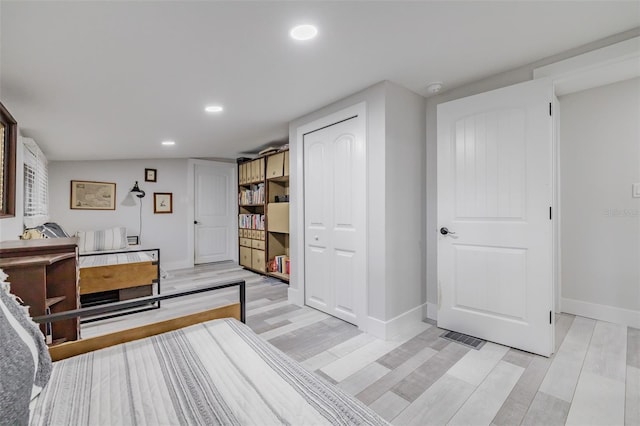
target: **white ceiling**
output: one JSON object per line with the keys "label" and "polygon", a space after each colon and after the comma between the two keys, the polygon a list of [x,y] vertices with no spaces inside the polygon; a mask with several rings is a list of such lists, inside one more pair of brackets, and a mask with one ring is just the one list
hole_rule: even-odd
{"label": "white ceiling", "polygon": [[[128,2],[62,1],[1,1],[0,6],[0,99],[16,118],[25,136],[34,137],[50,160],[188,157],[214,157],[233,158],[271,142],[287,140],[289,121],[384,79],[390,80],[424,95],[429,82],[442,80],[448,89],[640,26],[640,2],[586,1],[481,2],[477,1],[417,2],[294,2],[132,1]],[[289,28],[298,23],[315,23],[320,35],[310,43],[295,42],[288,37]],[[221,103],[226,110],[220,115],[208,115],[202,110],[206,104]],[[176,147],[160,147],[161,140],[176,140]]]}

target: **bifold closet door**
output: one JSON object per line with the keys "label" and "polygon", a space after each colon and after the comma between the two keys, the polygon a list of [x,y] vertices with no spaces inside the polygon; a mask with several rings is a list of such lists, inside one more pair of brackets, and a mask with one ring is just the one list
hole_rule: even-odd
{"label": "bifold closet door", "polygon": [[304,135],[304,195],[305,217],[305,304],[351,323],[358,325],[358,319],[363,310],[366,269],[365,196],[366,181],[364,129],[364,118],[357,116]]}

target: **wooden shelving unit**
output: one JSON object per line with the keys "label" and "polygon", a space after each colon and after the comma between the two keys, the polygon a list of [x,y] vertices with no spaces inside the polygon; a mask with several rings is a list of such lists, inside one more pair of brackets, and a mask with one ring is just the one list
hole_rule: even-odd
{"label": "wooden shelving unit", "polygon": [[[33,317],[45,315],[49,309],[53,313],[77,309],[79,305],[77,246],[77,238],[58,238],[50,239],[0,242],[0,266],[8,276],[8,280],[11,284],[11,292],[21,298],[29,308],[29,314]],[[47,335],[47,328],[50,327],[52,344],[57,344],[66,341],[77,340],[79,336],[79,319],[71,319],[49,324],[41,324],[42,333]]]}
{"label": "wooden shelving unit", "polygon": [[265,202],[266,198],[265,177],[265,163],[263,158],[239,163],[238,170],[239,234],[239,253],[240,265],[255,272],[266,273],[265,252]]}
{"label": "wooden shelving unit", "polygon": [[[272,276],[287,282],[290,280],[287,272],[289,249],[289,151],[282,151],[252,160],[238,162],[239,226],[240,265],[247,269]],[[275,265],[282,265],[280,270],[274,270]]]}

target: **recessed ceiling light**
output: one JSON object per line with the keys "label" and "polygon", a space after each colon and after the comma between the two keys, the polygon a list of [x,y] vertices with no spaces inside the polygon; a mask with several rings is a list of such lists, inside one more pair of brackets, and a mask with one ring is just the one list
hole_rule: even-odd
{"label": "recessed ceiling light", "polygon": [[223,107],[219,105],[210,105],[205,107],[205,111],[209,113],[221,112],[223,111]]}
{"label": "recessed ceiling light", "polygon": [[171,146],[175,145],[175,141],[167,140],[166,141],[162,141],[162,145],[167,146]]}
{"label": "recessed ceiling light", "polygon": [[303,41],[312,39],[317,36],[318,31],[316,27],[312,25],[308,24],[300,25],[293,27],[290,31],[290,36],[294,39]]}

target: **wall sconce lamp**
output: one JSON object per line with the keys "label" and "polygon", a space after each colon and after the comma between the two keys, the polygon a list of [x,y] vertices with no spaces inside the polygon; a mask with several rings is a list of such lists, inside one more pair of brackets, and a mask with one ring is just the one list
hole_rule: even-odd
{"label": "wall sconce lamp", "polygon": [[146,195],[145,191],[141,190],[138,185],[138,181],[135,181],[134,187],[130,190],[131,193],[135,193],[138,198],[142,198]]}

